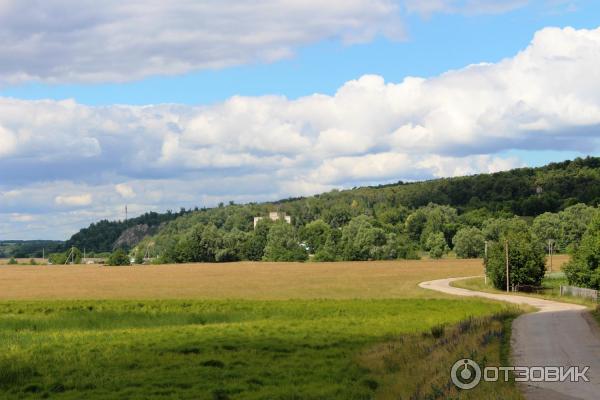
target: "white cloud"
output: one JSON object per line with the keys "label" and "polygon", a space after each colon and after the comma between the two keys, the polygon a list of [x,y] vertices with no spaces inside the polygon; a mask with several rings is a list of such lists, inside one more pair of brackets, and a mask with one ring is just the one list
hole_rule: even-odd
{"label": "white cloud", "polygon": [[53,82],[76,82],[129,81],[152,75],[167,75],[180,74],[200,69],[220,68],[254,62],[270,62],[290,57],[296,47],[327,39],[338,39],[348,43],[368,41],[379,34],[395,39],[402,39],[404,34],[396,0],[358,0],[325,2],[314,0],[268,0],[257,2],[238,0],[216,1],[177,0],[169,1],[157,0],[103,1],[34,0],[25,2],[17,1],[2,1],[0,9],[0,75],[3,81],[15,83],[33,80]]}
{"label": "white cloud", "polygon": [[72,206],[76,207],[87,206],[92,203],[92,194],[82,194],[80,195],[76,195],[66,196],[60,195],[55,197],[55,204],[62,206]]}
{"label": "white cloud", "polygon": [[9,217],[12,222],[31,222],[35,220],[35,216],[26,214],[15,213],[11,213]]}
{"label": "white cloud", "polygon": [[213,69],[259,62],[271,62],[292,57],[296,48],[325,40],[338,40],[348,44],[367,42],[379,35],[394,40],[404,40],[406,36],[402,17],[405,12],[426,15],[437,13],[487,14],[505,12],[527,5],[527,0],[355,0],[336,1],[298,0],[265,0],[252,2],[241,0],[207,1],[185,0],[130,0],[125,2],[116,0],[93,1],[42,0],[18,1],[0,1],[0,84],[15,84],[31,81],[56,83],[89,82],[124,82],[156,75],[176,75],[204,69]]}
{"label": "white cloud", "polygon": [[399,83],[387,83],[379,76],[366,76],[345,83],[334,96],[314,95],[294,100],[279,96],[235,97],[216,105],[199,107],[178,105],[88,107],[71,101],[29,101],[0,98],[0,142],[5,150],[0,157],[0,208],[3,212],[29,214],[93,211],[92,215],[120,216],[124,197],[141,210],[210,205],[222,200],[253,201],[314,193],[334,187],[399,180],[408,180],[496,171],[523,165],[519,160],[497,155],[508,150],[552,150],[589,153],[600,151],[600,69],[600,29],[584,30],[549,28],[538,32],[528,47],[514,56],[493,64],[474,65],[427,79],[410,77]]}
{"label": "white cloud", "polygon": [[136,196],[135,192],[131,186],[123,183],[115,185],[115,189],[119,195],[121,195],[123,198],[130,199]]}
{"label": "white cloud", "polygon": [[16,147],[16,139],[13,133],[10,132],[4,128],[0,124],[0,157],[6,156],[13,152]]}

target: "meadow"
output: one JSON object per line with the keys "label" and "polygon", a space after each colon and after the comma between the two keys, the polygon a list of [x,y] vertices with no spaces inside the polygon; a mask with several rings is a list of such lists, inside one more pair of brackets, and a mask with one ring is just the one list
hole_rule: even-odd
{"label": "meadow", "polygon": [[508,356],[509,322],[518,311],[502,304],[474,299],[458,299],[417,288],[418,281],[444,277],[477,275],[481,270],[481,261],[440,260],[325,264],[257,263],[132,267],[69,266],[65,267],[0,267],[0,384],[0,398],[114,399],[231,399],[520,398],[513,384],[484,384],[472,391],[458,392],[449,383],[449,369],[455,360],[467,356],[499,365]]}

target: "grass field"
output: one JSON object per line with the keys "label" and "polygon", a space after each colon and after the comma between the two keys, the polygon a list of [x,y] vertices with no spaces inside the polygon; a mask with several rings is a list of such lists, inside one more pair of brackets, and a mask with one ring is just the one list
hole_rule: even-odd
{"label": "grass field", "polygon": [[458,393],[449,383],[449,369],[455,360],[467,356],[499,365],[507,355],[507,322],[516,311],[502,304],[472,299],[454,299],[415,287],[419,281],[450,276],[470,276],[481,271],[481,262],[444,261],[319,264],[237,264],[134,267],[1,267],[0,338],[0,398],[113,399],[252,399],[491,398],[520,398],[513,384],[480,385],[476,390]]}
{"label": "grass field", "polygon": [[442,297],[434,292],[421,290],[416,285],[422,281],[454,276],[471,276],[483,274],[481,260],[425,260],[419,261],[355,262],[325,263],[259,263],[245,262],[221,264],[194,264],[122,267],[88,266],[0,266],[0,299],[14,300],[19,299],[182,299],[219,299],[226,298],[253,299],[328,298],[332,299],[353,298],[377,298]]}

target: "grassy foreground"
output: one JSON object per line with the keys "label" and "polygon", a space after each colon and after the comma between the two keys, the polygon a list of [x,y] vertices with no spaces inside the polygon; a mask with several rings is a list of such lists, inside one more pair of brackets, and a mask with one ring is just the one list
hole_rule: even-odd
{"label": "grassy foreground", "polygon": [[[33,398],[48,397],[61,399],[102,398],[137,399],[173,398],[184,399],[369,399],[390,392],[408,395],[418,390],[415,386],[394,387],[395,374],[422,378],[421,391],[432,391],[427,370],[436,361],[436,374],[430,379],[441,387],[449,382],[449,369],[456,358],[474,354],[478,357],[498,358],[502,335],[492,323],[472,331],[474,337],[468,340],[468,329],[460,337],[461,351],[450,352],[441,344],[446,330],[438,327],[442,323],[451,325],[474,316],[485,316],[505,309],[501,304],[469,300],[407,300],[234,301],[60,302],[4,303],[0,305],[0,392],[4,398]],[[435,353],[427,352],[428,346],[439,347]],[[378,357],[382,350],[393,352],[386,356]],[[423,374],[413,374],[415,365]],[[395,360],[388,366],[386,359]]]}
{"label": "grassy foreground", "polygon": [[[521,398],[513,384],[482,384],[472,391],[457,392],[450,382],[449,370],[455,361],[466,356],[494,366],[505,362],[511,318],[516,311],[503,304],[476,299],[461,299],[417,288],[419,281],[446,277],[475,275],[481,268],[481,261],[442,260],[405,262],[313,264],[249,263],[122,268],[92,267],[0,267],[1,297],[15,300],[0,300],[0,399],[17,399],[372,399]],[[82,295],[94,298],[85,300],[70,299]]]}

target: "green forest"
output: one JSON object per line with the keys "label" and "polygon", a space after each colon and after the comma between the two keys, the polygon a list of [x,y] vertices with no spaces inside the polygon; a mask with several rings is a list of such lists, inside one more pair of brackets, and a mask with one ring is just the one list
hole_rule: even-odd
{"label": "green forest", "polygon": [[[524,168],[498,173],[435,180],[339,190],[304,198],[296,198],[264,203],[234,204],[163,214],[150,213],[131,220],[114,222],[102,221],[80,231],[67,242],[67,248],[76,247],[96,251],[126,250],[139,263],[229,262],[242,260],[267,261],[339,261],[416,259],[426,255],[432,258],[440,258],[452,251],[459,258],[483,257],[486,241],[490,246],[491,255],[502,251],[494,246],[510,238],[525,247],[515,246],[516,258],[528,252],[536,254],[529,265],[543,265],[543,258],[549,247],[555,252],[576,254],[584,240],[586,248],[593,247],[586,235],[597,215],[600,201],[600,158],[589,157],[535,168]],[[132,246],[114,246],[117,240],[126,230],[141,224],[153,227]],[[574,272],[569,274],[573,282],[583,282],[588,286],[594,286],[594,279],[579,276]],[[291,223],[270,220],[267,216],[272,212],[291,217]],[[112,263],[120,265],[129,263],[121,252]],[[572,263],[586,264],[576,257]],[[263,217],[255,226],[254,217]],[[499,269],[498,286],[503,278]]]}

